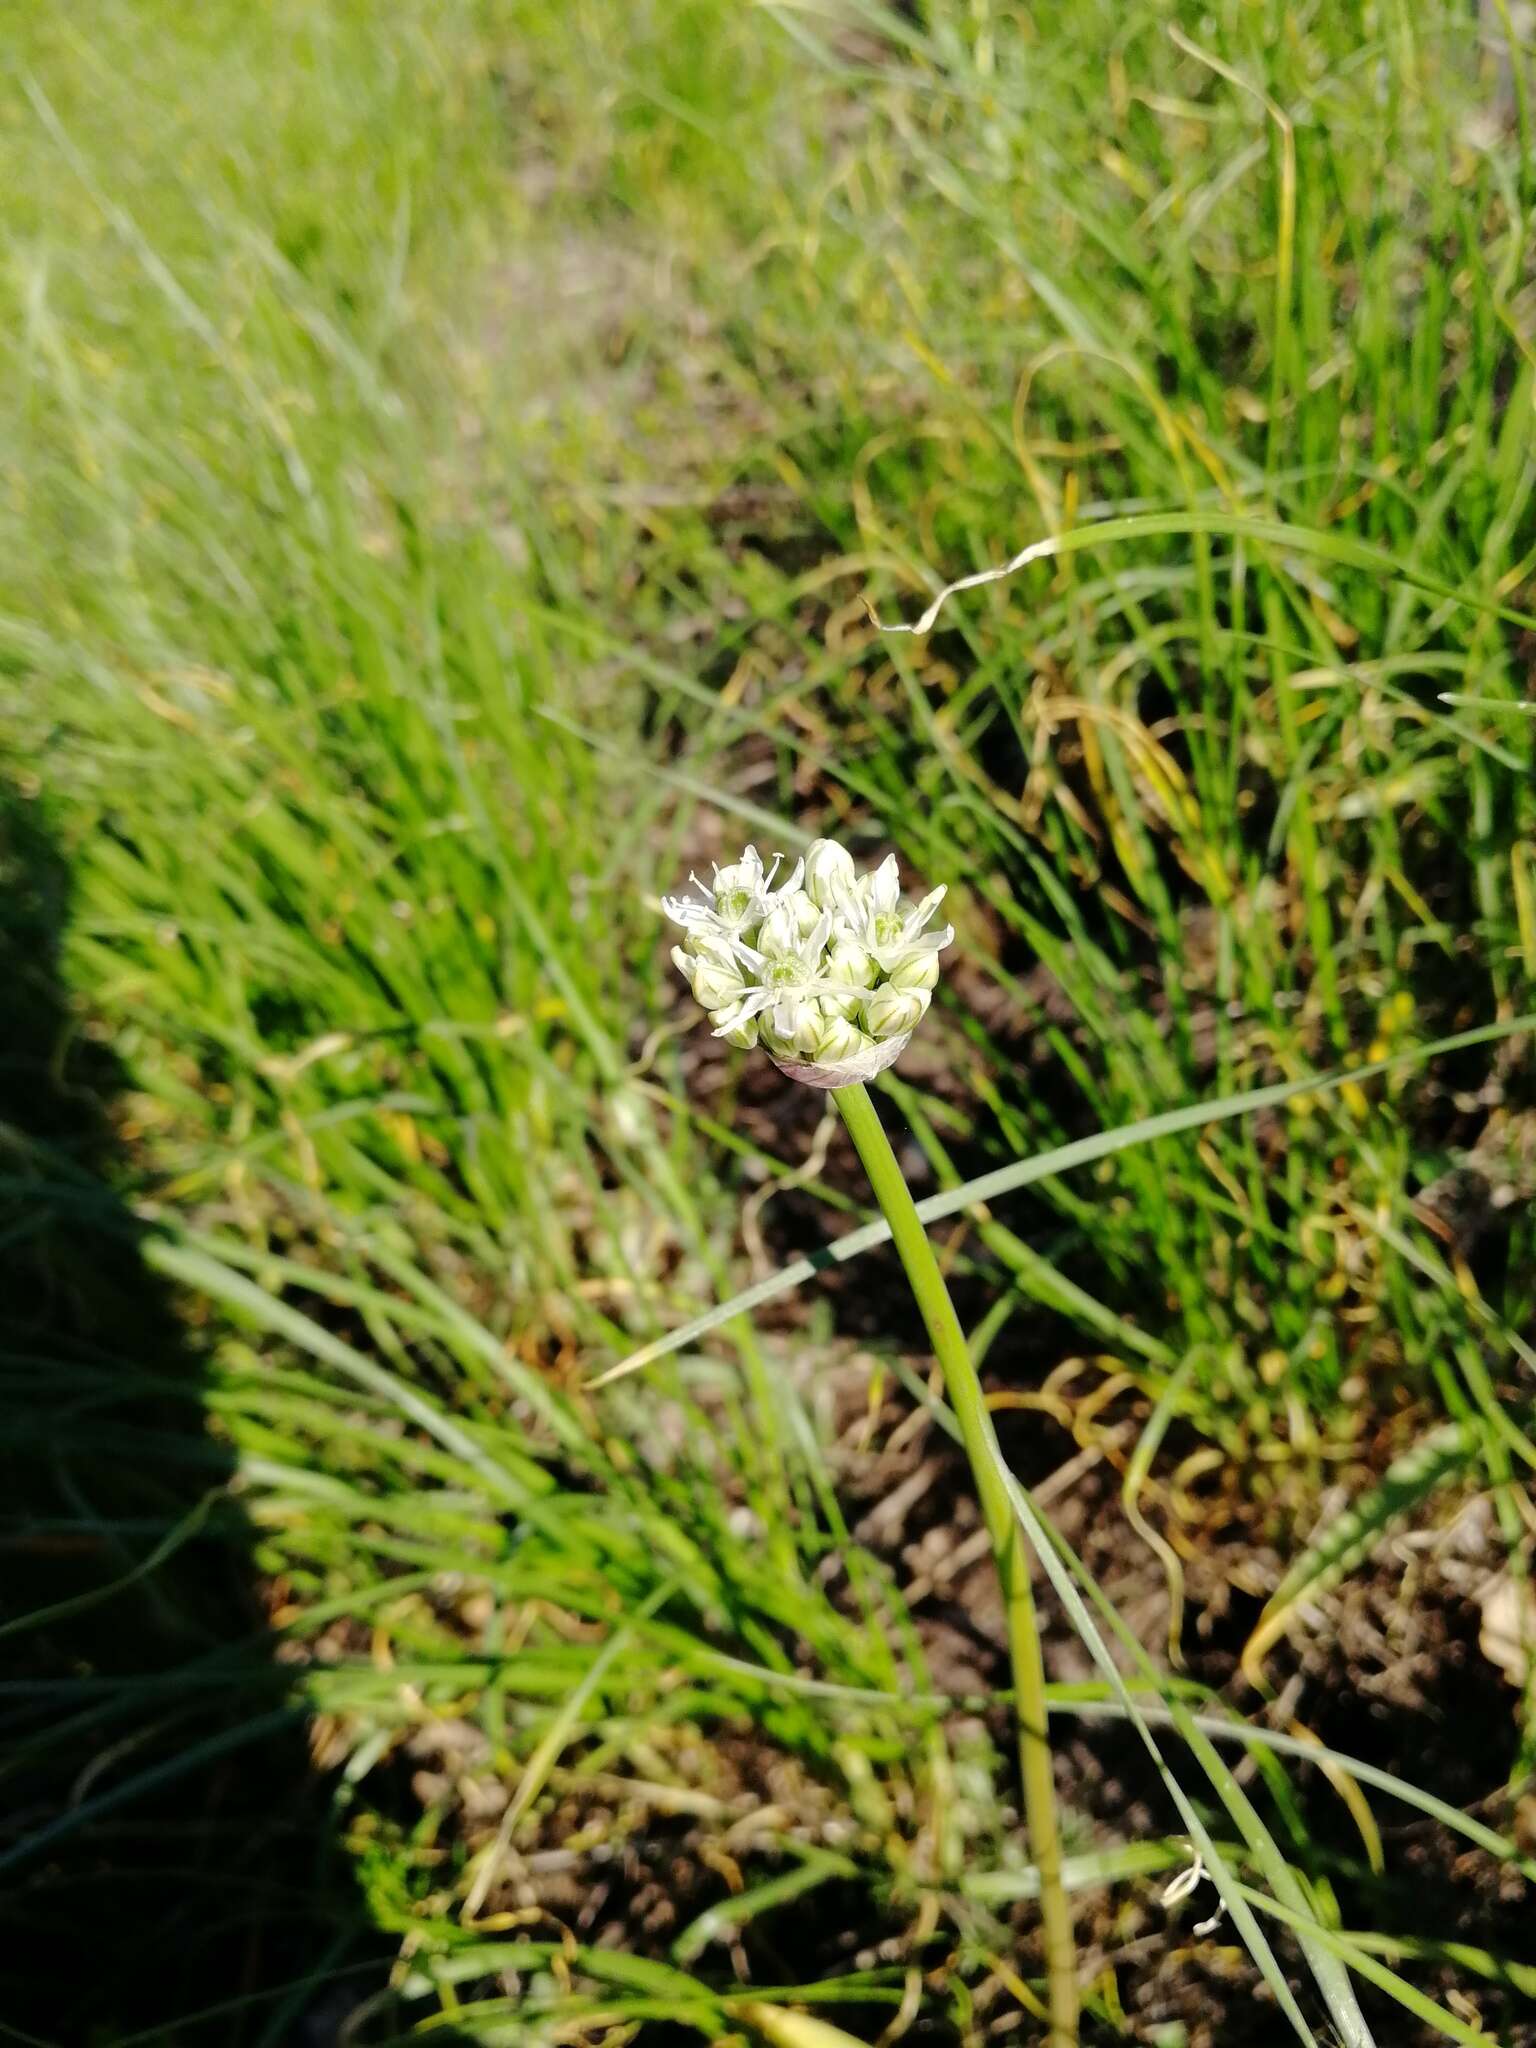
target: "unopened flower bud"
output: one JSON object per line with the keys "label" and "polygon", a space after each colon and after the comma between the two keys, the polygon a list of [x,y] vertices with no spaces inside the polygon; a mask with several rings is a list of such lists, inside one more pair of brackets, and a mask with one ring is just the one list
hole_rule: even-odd
{"label": "unopened flower bud", "polygon": [[805,940],[816,929],[822,914],[821,908],[808,892],[802,889],[785,899],[785,906],[795,919],[797,940]]}
{"label": "unopened flower bud", "polygon": [[864,994],[875,980],[876,968],[870,956],[854,941],[839,938],[829,949],[824,963],[822,1001],[828,1012],[846,1018],[854,1018]]}
{"label": "unopened flower bud", "polygon": [[866,989],[873,984],[876,974],[875,964],[868,953],[855,941],[845,938],[837,938],[828,950],[823,971],[826,979],[836,984],[853,988]]}
{"label": "unopened flower bud", "polygon": [[884,1040],[908,1034],[915,1028],[928,1007],[929,998],[924,991],[908,991],[886,985],[866,996],[862,1008],[864,1026],[875,1039]]}
{"label": "unopened flower bud", "polygon": [[696,957],[693,963],[692,991],[700,1005],[710,1011],[722,1009],[739,1000],[744,991],[744,981],[738,966],[728,958],[715,952],[705,952]]}
{"label": "unopened flower bud", "polygon": [[927,948],[913,951],[897,961],[890,971],[889,986],[909,992],[932,990],[937,984],[940,966],[937,949]]}
{"label": "unopened flower bud", "polygon": [[814,1054],[826,1023],[816,1001],[800,997],[784,997],[762,1015],[763,1037],[771,1049],[790,1055],[807,1056]]}
{"label": "unopened flower bud", "polygon": [[774,907],[763,920],[755,942],[756,949],[770,958],[789,954],[795,950],[802,936],[799,919],[792,902],[780,902]]}
{"label": "unopened flower bud", "polygon": [[712,1011],[726,1007],[740,999],[745,986],[740,964],[717,942],[707,937],[689,950],[673,947],[672,959],[702,1007]]}
{"label": "unopened flower bud", "polygon": [[[846,1015],[831,1013],[826,1015],[814,1049],[815,1056],[819,1061],[839,1064],[861,1059],[873,1051],[873,1041]],[[821,1002],[824,1013],[831,1011],[825,997]]]}
{"label": "unopened flower bud", "polygon": [[840,893],[853,885],[856,876],[852,856],[837,842],[827,839],[817,839],[809,848],[805,857],[804,888],[820,910],[834,909]]}

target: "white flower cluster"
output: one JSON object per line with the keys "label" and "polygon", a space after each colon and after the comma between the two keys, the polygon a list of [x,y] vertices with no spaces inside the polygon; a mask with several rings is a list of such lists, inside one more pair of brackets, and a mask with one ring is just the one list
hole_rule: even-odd
{"label": "white flower cluster", "polygon": [[927,929],[946,891],[937,888],[914,906],[901,900],[897,861],[892,855],[874,872],[860,877],[846,848],[822,838],[775,888],[781,855],[768,868],[751,845],[736,863],[715,868],[712,886],[690,876],[698,895],[663,898],[663,909],[686,933],[672,957],[720,1036],[741,1047],[761,1043],[786,1073],[824,1088],[869,1078],[894,1062],[927,1009],[939,972],[938,952],[953,939],[953,928]]}

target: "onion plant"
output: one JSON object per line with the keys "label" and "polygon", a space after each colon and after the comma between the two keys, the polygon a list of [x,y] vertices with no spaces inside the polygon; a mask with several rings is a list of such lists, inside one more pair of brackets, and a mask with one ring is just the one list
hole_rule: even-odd
{"label": "onion plant", "polygon": [[981,1384],[940,1267],[865,1083],[897,1060],[928,1006],[952,927],[931,928],[945,891],[942,885],[914,905],[903,902],[895,856],[861,877],[845,847],[818,838],[779,886],[753,846],[690,896],[665,899],[664,908],[686,933],[674,959],[720,1036],[745,1047],[759,1042],[786,1075],[830,1092],[868,1175],[930,1338],[968,1459],[1004,1594],[1024,1808],[1039,1890],[1050,2012],[1049,2048],[1069,2048],[1077,2039],[1078,1997],[1072,1919],[1063,1882],[1043,1665],[1028,1560]]}

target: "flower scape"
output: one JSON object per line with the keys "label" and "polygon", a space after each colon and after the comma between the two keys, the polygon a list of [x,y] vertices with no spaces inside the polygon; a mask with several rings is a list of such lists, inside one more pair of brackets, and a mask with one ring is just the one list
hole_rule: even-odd
{"label": "flower scape", "polygon": [[712,884],[690,875],[695,894],[663,898],[663,910],[685,933],[672,958],[720,1037],[743,1048],[761,1044],[787,1076],[829,1090],[868,1080],[896,1061],[925,1013],[939,973],[939,952],[953,939],[953,927],[928,928],[946,892],[941,885],[914,904],[902,898],[895,855],[861,876],[849,852],[834,840],[818,839],[775,888],[782,855],[766,867],[755,847],[748,845],[738,861],[714,869]]}

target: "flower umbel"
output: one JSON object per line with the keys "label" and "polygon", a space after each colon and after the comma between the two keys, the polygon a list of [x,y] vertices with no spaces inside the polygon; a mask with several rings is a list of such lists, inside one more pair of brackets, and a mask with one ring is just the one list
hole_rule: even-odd
{"label": "flower umbel", "polygon": [[837,1088],[868,1079],[895,1061],[926,1011],[938,976],[938,953],[953,937],[952,927],[928,929],[946,890],[939,888],[914,905],[902,901],[896,857],[890,856],[874,873],[859,877],[848,852],[832,840],[817,840],[777,888],[772,887],[782,856],[767,867],[751,845],[737,862],[715,869],[712,887],[690,876],[698,896],[663,897],[663,909],[685,932],[672,957],[721,1038],[742,1046],[760,1043],[785,1073],[818,1087]]}

